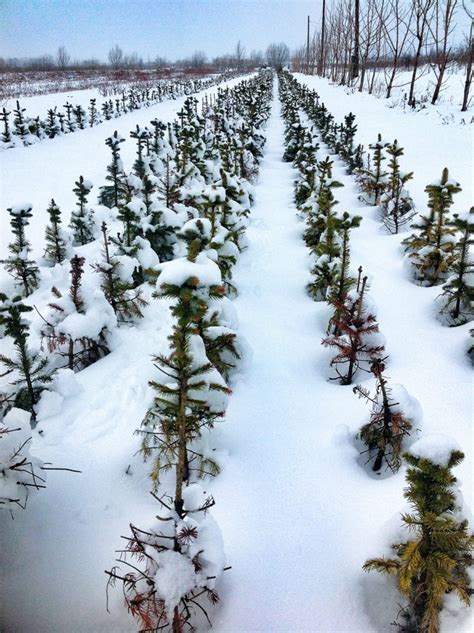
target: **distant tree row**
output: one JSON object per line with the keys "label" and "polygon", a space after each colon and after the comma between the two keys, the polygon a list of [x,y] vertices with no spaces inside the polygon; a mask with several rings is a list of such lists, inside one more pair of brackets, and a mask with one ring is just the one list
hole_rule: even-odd
{"label": "distant tree row", "polygon": [[110,68],[117,71],[125,69],[164,68],[190,68],[194,69],[211,68],[218,70],[233,68],[241,70],[248,70],[263,66],[267,64],[273,67],[282,67],[289,62],[290,54],[289,48],[283,43],[276,43],[270,44],[265,52],[258,50],[252,50],[249,55],[239,39],[233,52],[209,59],[204,50],[196,50],[191,56],[173,61],[161,56],[157,56],[152,60],[145,61],[136,51],[128,54],[117,44],[108,51],[107,63],[94,58],[83,60],[73,60],[64,44],[58,48],[56,55],[47,54],[32,58],[0,58],[0,71],[19,70],[40,70],[91,69]]}

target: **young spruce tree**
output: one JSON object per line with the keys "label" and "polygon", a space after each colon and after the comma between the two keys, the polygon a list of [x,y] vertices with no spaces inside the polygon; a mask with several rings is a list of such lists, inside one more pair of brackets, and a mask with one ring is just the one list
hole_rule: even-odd
{"label": "young spruce tree", "polygon": [[410,434],[412,424],[403,414],[398,403],[391,396],[391,391],[383,374],[385,368],[384,359],[376,359],[372,364],[371,369],[376,381],[376,388],[374,396],[371,396],[369,391],[360,385],[353,388],[353,392],[372,404],[372,409],[369,422],[360,429],[359,436],[366,446],[369,454],[369,461],[373,461],[372,471],[376,472],[380,471],[384,462],[392,472],[396,472],[400,469],[403,444],[404,438]]}
{"label": "young spruce tree", "polygon": [[42,390],[51,379],[47,370],[48,360],[39,356],[34,357],[28,347],[27,340],[29,336],[29,324],[22,316],[34,309],[22,303],[22,298],[18,296],[10,299],[4,294],[0,292],[0,324],[4,329],[5,335],[12,338],[16,354],[13,358],[0,354],[0,361],[6,368],[4,375],[15,373],[19,376],[11,383],[14,388],[12,399],[16,407],[29,411],[32,416],[32,425],[35,426],[36,414],[35,408]]}
{"label": "young spruce tree", "polygon": [[453,249],[453,256],[454,260],[451,266],[451,275],[446,282],[439,298],[441,303],[440,316],[448,325],[455,326],[471,321],[474,317],[474,262],[471,250],[474,242],[473,236],[474,232],[474,207],[472,207],[467,217],[462,217],[454,213],[454,219],[448,224],[461,235]]}
{"label": "young spruce tree", "polygon": [[453,254],[455,229],[449,223],[448,213],[453,203],[453,195],[461,190],[460,184],[449,178],[448,168],[444,168],[440,180],[429,185],[425,189],[429,199],[428,206],[431,212],[426,216],[421,216],[421,222],[412,226],[419,231],[408,238],[404,242],[413,266],[415,279],[420,285],[427,286],[437,285],[446,279],[450,267],[454,260]]}
{"label": "young spruce tree", "polygon": [[31,247],[29,242],[26,237],[25,229],[29,224],[29,220],[32,216],[32,205],[23,205],[7,209],[11,217],[10,222],[15,241],[9,244],[10,256],[6,259],[0,261],[5,265],[5,269],[9,272],[22,288],[24,296],[29,296],[38,285],[39,270],[35,262],[28,258],[31,251]]}
{"label": "young spruce tree", "polygon": [[73,189],[77,199],[77,210],[72,212],[71,217],[70,226],[73,231],[75,245],[84,245],[94,240],[93,230],[94,226],[93,217],[93,211],[87,207],[87,197],[93,187],[92,183],[80,176]]}
{"label": "young spruce tree", "polygon": [[45,234],[45,238],[46,246],[44,256],[51,264],[60,264],[65,260],[67,248],[66,242],[61,233],[61,210],[52,198],[50,204],[47,210],[49,217],[49,223],[46,227]]}
{"label": "young spruce tree", "polygon": [[[447,452],[445,447],[438,445],[436,458],[431,457],[433,450],[421,451],[422,443],[426,440],[432,443],[434,439],[429,437],[419,440],[405,456],[409,466],[406,476],[408,485],[404,493],[413,510],[402,515],[403,526],[409,531],[409,537],[406,541],[393,545],[394,558],[378,558],[368,560],[363,567],[365,571],[378,571],[394,576],[401,594],[407,598],[408,603],[402,614],[402,620],[398,625],[400,630],[406,633],[440,633],[440,614],[443,608],[445,595],[452,592],[468,607],[471,593],[469,569],[472,564],[472,551],[474,544],[474,536],[469,532],[468,521],[460,516],[459,499],[456,489],[456,479],[450,471],[464,459],[463,453],[457,449]],[[447,439],[443,435],[439,442],[445,443]]]}

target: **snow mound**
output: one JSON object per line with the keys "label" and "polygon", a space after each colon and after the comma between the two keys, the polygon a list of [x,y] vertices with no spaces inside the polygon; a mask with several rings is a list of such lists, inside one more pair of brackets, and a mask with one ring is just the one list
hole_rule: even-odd
{"label": "snow mound", "polygon": [[452,452],[461,450],[459,445],[456,440],[444,434],[436,433],[431,433],[424,436],[414,443],[410,449],[410,453],[415,457],[428,459],[433,463],[440,466],[446,466],[449,461]]}
{"label": "snow mound", "polygon": [[171,619],[174,607],[178,605],[182,597],[197,587],[196,581],[200,578],[196,574],[192,561],[187,557],[178,552],[168,550],[160,553],[158,557],[158,568],[154,577],[155,588],[158,596],[165,601],[169,618]]}

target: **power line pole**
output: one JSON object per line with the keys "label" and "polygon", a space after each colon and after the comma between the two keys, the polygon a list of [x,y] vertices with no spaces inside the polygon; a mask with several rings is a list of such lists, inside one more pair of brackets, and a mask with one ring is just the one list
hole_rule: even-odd
{"label": "power line pole", "polygon": [[309,74],[310,60],[310,16],[308,16],[307,19],[307,36],[306,57],[306,73]]}
{"label": "power line pole", "polygon": [[324,63],[324,58],[325,36],[325,18],[326,0],[323,0],[322,7],[321,33],[320,50],[320,57],[318,67],[318,75],[321,76],[323,75]]}

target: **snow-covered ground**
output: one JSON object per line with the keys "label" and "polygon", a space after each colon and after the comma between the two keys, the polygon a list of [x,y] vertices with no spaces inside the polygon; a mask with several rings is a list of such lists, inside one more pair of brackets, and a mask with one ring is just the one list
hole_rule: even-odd
{"label": "snow-covered ground", "polygon": [[[425,210],[427,198],[424,192],[425,186],[440,176],[443,168],[448,166],[451,176],[461,184],[463,191],[456,196],[455,209],[466,210],[473,204],[473,129],[472,125],[443,124],[442,117],[436,113],[436,106],[432,109],[420,112],[402,108],[398,106],[390,107],[390,103],[367,93],[349,92],[343,87],[330,85],[328,81],[319,77],[294,74],[298,80],[316,90],[338,122],[342,122],[344,116],[351,112],[355,113],[358,129],[355,142],[361,143],[367,148],[369,144],[375,142],[379,131],[389,143],[396,138],[406,154],[400,159],[402,172],[414,171],[414,176],[408,185],[418,210]],[[470,122],[474,112],[463,113]],[[455,113],[457,106],[450,106],[449,111]],[[446,106],[439,106],[444,111]]]}
{"label": "snow-covered ground", "polygon": [[[472,94],[467,112],[461,112],[466,72],[466,67],[453,62],[447,66],[442,87],[436,104],[432,106],[431,101],[437,78],[432,66],[428,64],[421,66],[418,70],[415,89],[416,106],[415,111],[421,116],[425,116],[444,125],[468,125],[474,122],[474,106]],[[398,108],[407,112],[414,112],[407,104],[413,70],[407,69],[400,69],[397,73],[391,92],[391,96],[386,99],[387,83],[387,76],[384,70],[376,71],[372,96],[381,99],[388,108]],[[347,94],[359,94],[359,83],[352,87],[340,87]],[[372,72],[370,72],[370,78],[365,77],[363,92],[368,96],[368,85],[372,80]],[[298,75],[302,81],[304,75]]]}
{"label": "snow-covered ground", "polygon": [[[294,168],[283,162],[283,125],[275,96],[248,235],[249,244],[234,271],[241,333],[250,348],[232,385],[234,393],[224,422],[213,432],[216,448],[229,451],[221,474],[206,487],[218,501],[212,512],[222,528],[230,571],[225,574],[220,591],[223,603],[212,616],[216,633],[276,632],[359,633],[389,633],[400,600],[390,580],[361,571],[366,558],[383,554],[403,508],[404,471],[382,480],[369,476],[359,463],[354,435],[367,418],[369,410],[348,388],[327,382],[330,353],[319,345],[330,313],[325,305],[312,302],[305,292],[311,263],[302,239],[303,224],[297,217],[293,201]],[[42,426],[44,433],[35,451],[43,460],[82,470],[82,474],[49,473],[47,489],[33,497],[14,521],[2,516],[0,557],[2,608],[0,628],[5,633],[131,633],[136,627],[122,607],[119,589],[111,594],[110,615],[105,612],[105,575],[130,521],[146,526],[157,507],[149,495],[148,470],[135,453],[140,441],[134,435],[152,396],[146,382],[155,374],[149,355],[164,350],[171,323],[166,302],[152,302],[137,327],[120,329],[113,353],[78,374],[69,385],[60,411]],[[337,191],[341,209],[364,216],[361,228],[353,231],[351,259],[371,276],[371,295],[378,307],[378,319],[390,356],[387,374],[419,400],[424,413],[421,433],[442,432],[454,437],[467,455],[458,472],[467,506],[472,506],[472,467],[471,370],[464,352],[468,327],[444,328],[435,319],[433,300],[440,288],[421,288],[408,281],[397,236],[383,235],[373,209],[361,208],[353,181],[337,163],[335,177],[346,185]],[[174,116],[183,102],[175,101],[130,114],[96,128],[2,154],[2,251],[10,240],[4,208],[28,198],[37,212],[29,235],[39,256],[49,198],[54,197],[67,216],[74,206],[73,183],[81,173],[98,187],[104,183],[109,154],[103,139],[116,128],[125,136],[130,129],[156,116],[166,121]],[[338,120],[351,110],[357,115],[358,139],[366,145],[381,132],[386,139],[398,138],[405,151],[401,168],[416,172],[409,186],[419,210],[425,209],[424,185],[438,177],[446,164],[463,187],[454,207],[465,210],[472,200],[468,128],[438,125],[432,118],[385,107],[384,101],[362,94],[351,95],[316,78],[303,78],[315,88]],[[449,609],[443,615],[443,633],[468,633],[472,628],[466,612],[454,620]],[[134,157],[135,145],[129,138],[121,152],[127,169]]]}

